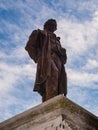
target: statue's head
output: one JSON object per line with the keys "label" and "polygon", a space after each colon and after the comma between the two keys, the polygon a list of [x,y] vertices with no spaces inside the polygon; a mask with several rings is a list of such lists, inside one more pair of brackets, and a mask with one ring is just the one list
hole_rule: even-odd
{"label": "statue's head", "polygon": [[57,23],[55,19],[51,19],[47,20],[44,24],[44,29],[49,31],[52,32],[56,31],[57,29]]}

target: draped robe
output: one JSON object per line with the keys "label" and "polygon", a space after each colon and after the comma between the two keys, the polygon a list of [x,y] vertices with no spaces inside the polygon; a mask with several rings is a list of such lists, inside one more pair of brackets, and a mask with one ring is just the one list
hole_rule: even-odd
{"label": "draped robe", "polygon": [[64,66],[65,62],[66,64],[67,57],[66,53],[66,49],[61,46],[60,42],[60,38],[55,35],[54,33],[44,30],[43,30],[37,29],[39,30],[34,30],[31,34],[25,48],[28,52],[29,56],[37,63],[37,69],[35,82],[34,89],[32,90],[39,92],[42,97],[42,101],[45,101],[57,95],[62,94],[67,94],[67,78]]}

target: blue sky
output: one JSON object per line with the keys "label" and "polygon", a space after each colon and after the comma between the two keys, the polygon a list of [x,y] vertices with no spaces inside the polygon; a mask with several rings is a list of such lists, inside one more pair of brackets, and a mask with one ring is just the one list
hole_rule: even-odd
{"label": "blue sky", "polygon": [[46,20],[52,18],[56,19],[58,24],[58,29],[56,32],[57,35],[61,37],[61,42],[62,46],[66,48],[67,52],[68,60],[65,66],[68,78],[68,92],[67,97],[71,100],[75,102],[97,116],[98,116],[98,44],[98,0],[38,0],[0,0],[0,122],[10,118],[37,105],[41,103],[41,96],[37,93],[32,91],[34,83],[36,70],[36,65],[30,58],[24,48],[30,34],[33,30],[38,28],[43,29],[43,25]]}

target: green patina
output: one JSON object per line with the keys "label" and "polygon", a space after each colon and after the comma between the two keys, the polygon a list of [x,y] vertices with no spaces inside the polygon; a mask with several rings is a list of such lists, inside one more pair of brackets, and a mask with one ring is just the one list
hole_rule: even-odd
{"label": "green patina", "polygon": [[[56,101],[45,108],[45,111],[48,111],[46,112],[54,110],[58,108],[62,108],[68,110],[72,113],[74,113],[80,110],[79,109],[79,108],[75,106],[72,102],[68,102],[70,101],[64,98],[61,99]],[[66,101],[65,102],[65,100],[66,100]]]}

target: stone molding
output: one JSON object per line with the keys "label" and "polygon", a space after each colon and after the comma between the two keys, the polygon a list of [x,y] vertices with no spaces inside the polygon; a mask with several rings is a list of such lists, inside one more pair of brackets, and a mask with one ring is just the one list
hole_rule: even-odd
{"label": "stone molding", "polygon": [[1,123],[0,124],[0,130],[40,130],[38,129],[43,130],[97,130],[98,126],[98,117],[97,117],[80,106],[70,100],[62,95],[59,95],[37,106],[22,113],[16,116]]}

